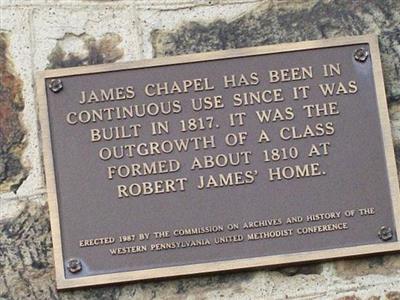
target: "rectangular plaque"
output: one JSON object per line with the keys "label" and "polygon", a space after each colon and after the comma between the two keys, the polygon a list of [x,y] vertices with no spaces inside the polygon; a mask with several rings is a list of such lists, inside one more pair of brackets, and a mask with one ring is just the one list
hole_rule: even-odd
{"label": "rectangular plaque", "polygon": [[399,190],[377,39],[372,35],[161,58],[129,63],[50,70],[39,73],[38,84],[47,186],[58,289],[245,268],[277,265],[400,250],[397,233],[400,227]]}

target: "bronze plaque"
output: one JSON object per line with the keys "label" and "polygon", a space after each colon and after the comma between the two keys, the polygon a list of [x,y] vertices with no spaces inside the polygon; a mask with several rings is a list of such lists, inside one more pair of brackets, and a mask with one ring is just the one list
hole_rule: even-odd
{"label": "bronze plaque", "polygon": [[94,66],[45,71],[40,74],[38,80],[45,163],[58,288],[65,288],[245,268],[276,265],[399,250],[399,191],[377,40],[373,35],[170,57],[122,64]]}

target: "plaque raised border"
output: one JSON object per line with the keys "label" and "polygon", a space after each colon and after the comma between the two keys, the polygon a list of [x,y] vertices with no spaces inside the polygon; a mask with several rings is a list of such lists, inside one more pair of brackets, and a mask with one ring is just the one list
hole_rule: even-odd
{"label": "plaque raised border", "polygon": [[290,52],[300,50],[309,50],[369,43],[370,48],[378,107],[378,111],[385,152],[385,158],[388,174],[395,226],[394,231],[400,232],[400,199],[398,179],[383,79],[378,40],[375,35],[357,36],[311,41],[220,51],[161,58],[125,63],[120,63],[43,71],[38,73],[36,84],[39,106],[42,135],[46,181],[54,254],[57,288],[62,289],[121,282],[194,274],[270,266],[283,265],[302,262],[316,261],[377,253],[390,252],[400,250],[400,241],[378,244],[373,244],[349,247],[251,258],[212,262],[141,270],[90,276],[73,279],[66,279],[64,275],[64,268],[61,237],[60,218],[57,195],[47,104],[45,80],[65,76],[88,74],[169,65],[251,56],[265,54]]}

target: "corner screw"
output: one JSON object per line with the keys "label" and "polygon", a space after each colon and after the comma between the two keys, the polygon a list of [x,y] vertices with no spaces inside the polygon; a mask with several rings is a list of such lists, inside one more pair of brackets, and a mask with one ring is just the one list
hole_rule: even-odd
{"label": "corner screw", "polygon": [[80,272],[82,269],[82,265],[79,259],[73,258],[74,259],[70,259],[67,263],[67,268],[69,272],[74,273]]}
{"label": "corner screw", "polygon": [[363,48],[359,48],[354,52],[354,56],[355,60],[362,63],[366,61],[369,55],[369,51]]}
{"label": "corner screw", "polygon": [[63,89],[63,85],[61,79],[52,79],[49,84],[48,86],[50,90],[54,92],[55,93],[57,93]]}
{"label": "corner screw", "polygon": [[382,226],[379,231],[378,233],[378,237],[383,241],[387,241],[393,238],[393,232],[391,228],[390,227]]}

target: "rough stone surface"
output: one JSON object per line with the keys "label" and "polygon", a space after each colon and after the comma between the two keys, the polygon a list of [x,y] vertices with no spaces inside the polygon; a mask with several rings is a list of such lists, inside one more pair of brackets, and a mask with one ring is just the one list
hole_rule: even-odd
{"label": "rough stone surface", "polygon": [[34,79],[32,54],[34,51],[33,29],[31,25],[32,10],[12,7],[5,9],[1,8],[0,16],[0,31],[5,33],[8,41],[7,56],[12,63],[12,70],[16,77],[21,81],[19,94],[24,103],[24,109],[18,112],[20,122],[24,129],[24,150],[20,157],[21,163],[28,172],[26,178],[16,190],[0,194],[0,207],[6,207],[0,211],[0,216],[10,217],[19,211],[12,208],[12,202],[16,202],[19,199],[30,198],[43,193],[44,185],[38,126],[37,110],[33,77]]}
{"label": "rough stone surface", "polygon": [[365,276],[372,273],[374,274],[391,275],[391,274],[399,276],[400,274],[400,254],[392,254],[390,255],[374,256],[367,259],[353,259],[340,261],[336,263],[336,268],[338,276],[342,277],[349,280],[357,276]]}
{"label": "rough stone surface", "polygon": [[[397,156],[400,161],[400,0],[327,0],[267,1],[243,0],[193,1],[189,0],[137,1],[40,0],[34,1],[6,0],[0,3],[0,14],[7,21],[1,23],[0,30],[4,31],[0,37],[0,74],[7,70],[14,80],[7,83],[16,96],[3,98],[3,89],[0,90],[0,132],[12,132],[24,128],[18,120],[22,112],[29,138],[20,135],[19,144],[30,143],[32,149],[39,145],[33,92],[29,90],[34,86],[33,72],[44,69],[121,61],[160,56],[280,43],[366,33],[379,33],[385,80]],[[17,193],[15,197],[0,192],[0,299],[212,299],[222,298],[243,299],[288,299],[393,300],[400,299],[400,255],[375,256],[359,259],[351,259],[266,270],[233,272],[222,274],[161,280],[58,292],[55,287],[48,211],[45,198],[40,190],[41,165],[34,162],[30,155],[30,174],[19,190],[28,183],[23,198]],[[0,152],[0,183],[6,168]],[[21,165],[21,149],[12,151]],[[35,171],[39,180],[29,181]],[[12,62],[4,49],[9,46]],[[7,127],[10,121],[16,126]],[[2,74],[0,81],[4,86]]]}
{"label": "rough stone surface", "polygon": [[62,39],[58,41],[55,47],[48,58],[49,62],[48,68],[50,69],[88,65],[111,63],[123,58],[124,50],[118,47],[122,40],[122,39],[118,34],[112,33],[107,33],[98,40],[86,34],[79,35],[79,36],[72,34],[66,34]]}
{"label": "rough stone surface", "polygon": [[337,300],[361,300],[361,298],[354,295],[350,296],[346,296],[338,298]]}
{"label": "rough stone surface", "polygon": [[24,138],[25,132],[20,120],[20,113],[24,108],[24,101],[22,95],[22,82],[13,68],[13,63],[9,56],[9,41],[5,32],[0,33],[0,192],[12,191],[16,191],[22,182],[27,177],[27,172],[21,162],[21,156],[25,146]]}
{"label": "rough stone surface", "polygon": [[400,300],[400,292],[389,292],[386,294],[386,298],[389,300]]}
{"label": "rough stone surface", "polygon": [[50,229],[47,213],[47,207],[40,204],[32,203],[28,202],[21,213],[14,221],[3,224],[0,229],[0,297],[7,299],[50,299],[55,293],[54,289],[51,285],[53,273],[53,266],[51,246]]}

